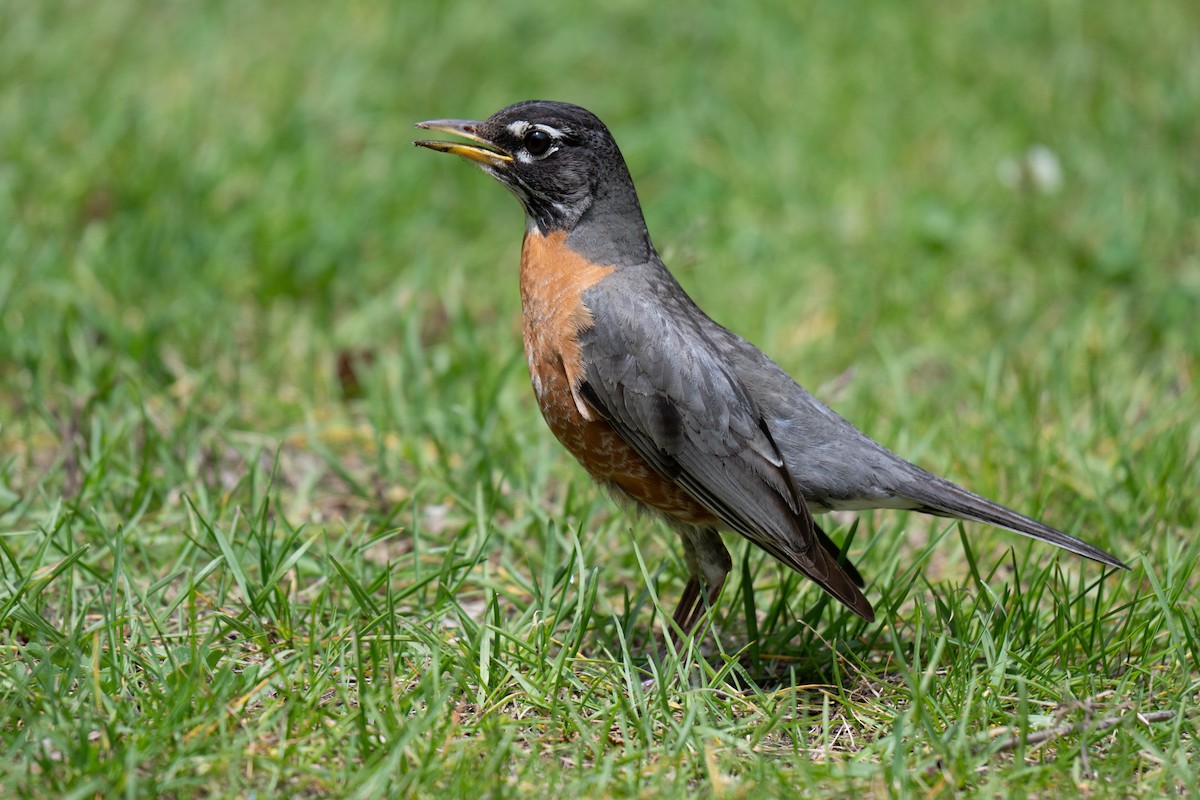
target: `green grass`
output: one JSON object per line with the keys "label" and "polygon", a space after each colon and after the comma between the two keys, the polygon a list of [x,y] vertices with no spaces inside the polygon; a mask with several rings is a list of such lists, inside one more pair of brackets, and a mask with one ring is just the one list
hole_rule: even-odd
{"label": "green grass", "polygon": [[[1194,55],[1198,15],[1188,3],[766,4],[739,11],[680,2],[552,3],[24,3],[0,2],[0,733],[0,795],[45,797],[450,796],[1195,796],[1197,671],[1200,303],[1200,63]],[[477,170],[410,146],[416,119],[481,116],[530,96],[575,101],[600,113],[622,143],[662,254],[703,308],[759,345],[861,428],[910,458],[1113,551],[1134,566],[1121,575],[992,529],[884,512],[859,514],[852,547],[880,619],[867,626],[758,553],[736,545],[734,575],[697,646],[658,657],[664,622],[686,576],[672,533],[615,508],[543,429],[524,373],[516,282],[520,208]],[[1000,180],[1040,144],[1061,164],[1061,187]],[[850,516],[828,521],[840,539],[854,526]]]}

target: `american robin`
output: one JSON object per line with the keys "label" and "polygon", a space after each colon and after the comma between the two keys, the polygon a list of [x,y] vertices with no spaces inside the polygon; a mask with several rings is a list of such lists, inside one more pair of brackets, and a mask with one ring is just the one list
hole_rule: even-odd
{"label": "american robin", "polygon": [[527,216],[520,275],[525,354],[538,404],[549,429],[594,478],[614,494],[659,513],[680,535],[690,577],[673,617],[681,632],[690,633],[722,589],[732,562],[717,529],[732,529],[817,584],[864,619],[875,619],[860,576],[812,516],[835,509],[897,508],[985,523],[1042,540],[1112,567],[1129,568],[1109,553],[968,491],[906,461],[869,438],[808,393],[757,347],[713,321],[694,303],[663,264],[652,243],[628,169],[613,137],[598,118],[580,106],[529,100],[505,108],[484,121],[445,119],[416,123],[419,128],[455,134],[469,143],[420,140],[415,145],[468,158],[506,187],[521,203]]}

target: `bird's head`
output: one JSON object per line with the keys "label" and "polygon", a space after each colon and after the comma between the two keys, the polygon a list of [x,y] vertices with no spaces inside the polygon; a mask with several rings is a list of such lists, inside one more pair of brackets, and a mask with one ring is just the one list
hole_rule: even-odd
{"label": "bird's head", "polygon": [[483,121],[440,119],[417,123],[418,128],[454,134],[467,142],[424,140],[414,142],[419,146],[464,157],[472,161],[503,184],[521,202],[531,226],[535,225],[543,231],[571,230],[594,205],[610,200],[624,206],[631,200],[636,207],[636,195],[621,153],[605,125],[593,113],[572,104],[544,101],[525,101],[505,108]]}

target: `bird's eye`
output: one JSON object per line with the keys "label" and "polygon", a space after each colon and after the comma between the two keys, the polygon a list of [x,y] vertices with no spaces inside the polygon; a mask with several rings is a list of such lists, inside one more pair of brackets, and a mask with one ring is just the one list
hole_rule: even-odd
{"label": "bird's eye", "polygon": [[553,142],[553,138],[550,134],[543,130],[535,128],[529,131],[524,137],[524,144],[528,152],[535,157],[540,157],[545,155],[549,150]]}

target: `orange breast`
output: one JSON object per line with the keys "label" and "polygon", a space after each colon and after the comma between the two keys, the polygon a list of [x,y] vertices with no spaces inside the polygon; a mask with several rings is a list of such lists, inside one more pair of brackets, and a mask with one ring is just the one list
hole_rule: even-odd
{"label": "orange breast", "polygon": [[521,265],[521,289],[524,342],[532,382],[543,417],[555,436],[598,482],[621,490],[632,498],[675,519],[692,524],[711,524],[716,518],[676,484],[664,478],[637,454],[582,397],[578,390],[584,378],[584,364],[577,336],[593,324],[593,317],[581,299],[583,292],[609,275],[614,267],[593,265],[566,246],[565,233],[557,232],[544,236],[535,231],[527,234],[523,245]]}

